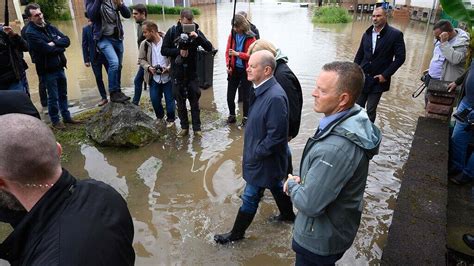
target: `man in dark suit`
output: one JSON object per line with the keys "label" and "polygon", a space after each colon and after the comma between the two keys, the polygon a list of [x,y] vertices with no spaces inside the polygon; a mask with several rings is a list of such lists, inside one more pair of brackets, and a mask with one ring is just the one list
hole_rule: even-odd
{"label": "man in dark suit", "polygon": [[288,131],[288,100],[285,92],[273,76],[276,66],[276,62],[272,53],[263,49],[252,54],[248,62],[247,74],[248,78],[253,84],[255,92],[255,96],[250,103],[248,120],[245,128],[243,156],[243,177],[246,183],[242,198],[243,203],[239,210],[232,230],[228,233],[215,235],[214,239],[217,243],[222,244],[243,239],[246,230],[252,222],[265,189],[269,188],[275,199],[280,198],[284,195],[282,178],[286,177],[288,162],[288,147],[287,143]]}
{"label": "man in dark suit", "polygon": [[406,54],[405,45],[402,32],[392,27],[387,24],[387,11],[380,7],[374,10],[372,16],[373,25],[369,27],[363,35],[359,48],[355,57],[354,62],[361,66],[365,75],[365,83],[364,88],[356,103],[362,107],[366,107],[367,112],[370,120],[374,123],[376,116],[376,109],[383,92],[388,91],[390,86],[391,77],[405,61]]}

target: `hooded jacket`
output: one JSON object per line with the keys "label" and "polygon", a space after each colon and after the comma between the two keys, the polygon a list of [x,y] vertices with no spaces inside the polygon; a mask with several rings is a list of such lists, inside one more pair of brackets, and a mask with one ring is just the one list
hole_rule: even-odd
{"label": "hooded jacket", "polygon": [[378,151],[381,140],[381,133],[369,120],[365,110],[356,104],[345,116],[329,124],[325,129],[309,139],[304,149],[300,166],[301,184],[296,183],[293,178],[288,181],[288,188],[293,204],[298,210],[293,231],[294,240],[302,247],[315,254],[325,256],[343,253],[351,246],[358,229],[363,208],[363,198],[368,172],[369,161]]}
{"label": "hooded jacket", "polygon": [[441,52],[445,58],[443,65],[441,80],[446,81],[454,81],[465,72],[465,66],[467,51],[468,50],[470,37],[468,33],[458,28],[454,29],[457,33],[452,43],[448,41],[440,44],[440,48]]}
{"label": "hooded jacket", "polygon": [[125,200],[110,186],[102,182],[91,179],[78,181],[64,169],[59,179],[43,196],[35,205],[16,225],[13,232],[0,244],[0,258],[7,260],[12,266],[19,265],[134,265],[135,255],[132,245],[134,232],[132,219]]}
{"label": "hooded jacket", "polygon": [[277,49],[276,61],[277,63],[274,73],[275,78],[284,90],[286,94],[288,99],[289,109],[289,125],[288,136],[293,139],[298,135],[300,126],[303,101],[302,89],[297,77],[287,65],[288,59],[285,55],[281,53],[280,49]]}
{"label": "hooded jacket", "polygon": [[170,72],[172,79],[176,79],[180,82],[192,80],[197,78],[196,68],[197,54],[197,50],[200,45],[204,50],[209,52],[212,51],[212,45],[207,39],[203,33],[199,29],[199,25],[195,23],[196,30],[195,32],[199,35],[195,39],[191,41],[190,47],[188,50],[189,53],[187,58],[182,58],[182,63],[178,64],[176,63],[176,59],[179,55],[180,58],[180,51],[177,45],[177,41],[179,37],[183,31],[182,25],[179,21],[176,25],[172,26],[166,33],[164,38],[161,52],[163,56],[170,57],[171,63],[171,67]]}

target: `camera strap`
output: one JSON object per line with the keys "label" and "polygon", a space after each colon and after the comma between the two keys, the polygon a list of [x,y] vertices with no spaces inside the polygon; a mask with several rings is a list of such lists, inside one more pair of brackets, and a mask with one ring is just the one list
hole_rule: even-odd
{"label": "camera strap", "polygon": [[412,93],[412,98],[416,98],[425,90],[426,86],[424,82]]}

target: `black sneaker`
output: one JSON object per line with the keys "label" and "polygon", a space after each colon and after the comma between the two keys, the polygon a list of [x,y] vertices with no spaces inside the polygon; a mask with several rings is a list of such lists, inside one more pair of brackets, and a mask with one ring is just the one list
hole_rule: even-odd
{"label": "black sneaker", "polygon": [[131,99],[120,91],[116,91],[118,92],[114,92],[110,93],[110,101],[113,102],[119,103],[123,103]]}
{"label": "black sneaker", "polygon": [[459,174],[449,179],[451,182],[457,185],[464,185],[469,183],[473,181],[473,179],[463,173],[459,173]]}

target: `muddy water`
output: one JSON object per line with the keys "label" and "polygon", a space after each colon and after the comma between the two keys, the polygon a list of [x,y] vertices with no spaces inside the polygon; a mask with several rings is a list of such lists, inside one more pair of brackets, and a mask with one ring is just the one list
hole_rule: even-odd
{"label": "muddy water", "polygon": [[[130,150],[99,148],[85,144],[79,147],[65,147],[70,159],[64,164],[74,175],[102,180],[117,189],[127,201],[134,220],[135,230],[134,244],[138,265],[177,264],[181,265],[204,264],[288,265],[294,263],[294,254],[290,247],[292,226],[268,223],[267,218],[278,211],[270,194],[266,193],[255,219],[247,233],[247,240],[228,247],[215,246],[212,239],[214,233],[230,230],[241,201],[238,196],[244,187],[241,170],[243,138],[241,130],[235,126],[228,126],[222,121],[227,117],[225,60],[224,51],[228,34],[232,8],[231,3],[222,3],[215,6],[202,7],[203,14],[196,19],[203,31],[219,51],[215,58],[214,87],[204,91],[201,100],[204,118],[202,139],[192,137],[181,139],[175,137],[176,129],[169,129],[164,140],[140,149]],[[381,128],[384,137],[379,155],[375,157],[370,166],[365,197],[365,206],[361,225],[354,244],[339,262],[346,264],[376,264],[381,256],[400,184],[401,169],[407,157],[417,118],[422,112],[422,99],[413,100],[410,95],[418,81],[419,74],[428,64],[431,51],[431,31],[426,25],[415,22],[394,20],[389,22],[404,32],[407,49],[407,60],[393,78],[390,92],[384,94],[378,109],[377,125]],[[361,35],[370,24],[368,17],[357,17],[354,22],[344,25],[315,25],[311,23],[309,10],[292,3],[257,2],[250,4],[250,14],[262,37],[274,41],[290,59],[289,64],[301,82],[305,99],[300,134],[291,143],[295,168],[298,172],[302,150],[308,137],[312,135],[321,115],[313,113],[311,91],[322,65],[333,60],[353,60]],[[77,111],[90,107],[99,100],[91,70],[83,66],[80,45],[81,28],[85,21],[79,18],[74,22],[57,23],[58,27],[72,39],[72,45],[67,51],[68,61],[69,98],[76,103],[72,110]],[[137,69],[136,62],[137,53],[134,24],[131,20],[125,22],[125,51],[122,83],[127,93],[132,94],[133,79]],[[154,15],[152,17],[163,31],[176,22],[177,16]],[[238,3],[238,10],[249,10],[249,3]],[[38,84],[31,70],[29,76],[31,84]],[[37,90],[33,88],[33,99],[38,102]]]}

